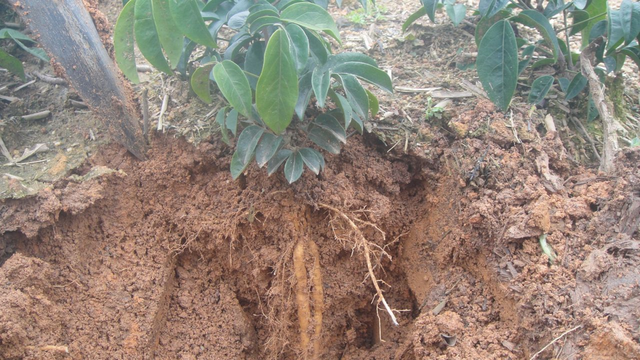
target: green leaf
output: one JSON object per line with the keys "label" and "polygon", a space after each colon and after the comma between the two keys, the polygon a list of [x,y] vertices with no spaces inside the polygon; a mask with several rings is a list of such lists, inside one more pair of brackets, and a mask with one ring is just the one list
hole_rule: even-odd
{"label": "green leaf", "polygon": [[554,77],[550,75],[546,75],[538,78],[533,82],[528,98],[528,102],[531,104],[539,104],[543,100],[550,89],[554,81]]}
{"label": "green leaf", "polygon": [[171,12],[175,23],[184,35],[196,43],[212,48],[217,48],[217,44],[208,29],[202,17],[196,0],[169,0]]}
{"label": "green leaf", "polygon": [[381,88],[389,93],[393,93],[393,87],[390,79],[387,73],[375,67],[368,64],[360,63],[348,62],[335,66],[332,70],[333,73],[344,74],[351,74]]}
{"label": "green leaf", "polygon": [[268,163],[267,170],[268,176],[272,175],[289,157],[292,153],[292,151],[288,149],[282,149],[275,154]]}
{"label": "green leaf", "polygon": [[114,31],[114,49],[116,61],[117,64],[125,76],[134,83],[138,83],[139,81],[135,60],[134,43],[134,24],[135,18],[134,16],[135,0],[131,0],[125,5],[117,19]]}
{"label": "green leaf", "polygon": [[270,133],[265,132],[262,137],[256,149],[256,161],[259,167],[261,168],[271,160],[274,156],[278,150],[284,138],[274,135]]}
{"label": "green leaf", "polygon": [[552,51],[554,61],[557,61],[559,54],[559,46],[555,31],[545,16],[534,10],[525,10],[511,20],[522,24],[526,26],[536,28]]}
{"label": "green leaf", "polygon": [[583,49],[589,45],[590,41],[590,33],[595,24],[602,20],[606,20],[605,15],[607,11],[607,0],[589,0],[587,7],[583,9],[589,14],[589,18],[592,18],[588,23],[586,27],[582,31],[582,44],[581,48]]}
{"label": "green leaf", "polygon": [[[337,107],[341,111],[343,118],[344,124],[344,128],[347,129],[349,128],[353,115],[353,111],[351,106],[349,102],[346,98],[332,90],[330,90],[329,95],[332,100]],[[366,94],[369,95],[369,93]]]}
{"label": "green leaf", "polygon": [[299,153],[304,163],[312,172],[318,175],[321,169],[321,161],[317,153],[313,149],[307,148],[303,148],[298,150],[298,154]]}
{"label": "green leaf", "polygon": [[307,62],[309,58],[309,42],[307,36],[300,26],[293,24],[289,24],[285,28],[289,38],[292,52],[296,64],[296,68],[299,73],[305,69]]}
{"label": "green leaf", "polygon": [[322,70],[324,69],[318,67],[313,70],[311,81],[312,87],[319,107],[322,108],[325,106],[325,100],[327,96],[328,91],[330,87],[330,73]]}
{"label": "green leaf", "polygon": [[254,40],[248,33],[239,33],[234,35],[231,40],[228,47],[224,50],[224,60],[232,60],[236,58],[240,54],[240,50]]}
{"label": "green leaf", "polygon": [[427,11],[425,7],[424,6],[409,16],[406,21],[402,24],[402,33],[406,32],[409,27],[416,21],[420,18],[426,15],[427,15]]}
{"label": "green leaf", "polygon": [[479,46],[481,41],[485,34],[489,29],[492,26],[499,21],[511,17],[511,12],[504,10],[502,10],[489,17],[482,17],[476,26],[475,35],[475,41],[477,46]]}
{"label": "green leaf", "polygon": [[208,63],[196,69],[193,73],[191,77],[191,86],[196,95],[203,101],[208,104],[212,104],[212,98],[210,92],[210,80],[209,76],[215,64],[216,63]]}
{"label": "green leaf", "polygon": [[[224,107],[218,111],[215,122],[220,126],[221,136],[222,134],[222,139],[225,144],[230,145],[229,137],[227,129],[225,125],[225,115],[227,108],[228,107]],[[244,171],[244,168],[241,170]]]}
{"label": "green leaf", "polygon": [[248,118],[252,118],[252,93],[247,78],[242,70],[238,65],[231,61],[226,60],[217,64],[213,69],[213,74],[220,90],[230,104],[241,114]]}
{"label": "green leaf", "polygon": [[344,52],[335,55],[331,55],[327,60],[323,67],[324,70],[333,70],[335,67],[348,62],[355,63],[361,63],[369,65],[374,67],[378,67],[376,61],[370,57],[364,54],[355,52]]}
{"label": "green leaf", "polygon": [[623,20],[624,43],[626,45],[632,42],[636,36],[640,35],[640,3],[629,0],[623,0],[620,9],[620,13]]}
{"label": "green leaf", "polygon": [[6,68],[8,70],[12,73],[20,77],[25,82],[25,77],[23,65],[19,60],[11,55],[0,48],[0,67]]}
{"label": "green leaf", "polygon": [[28,47],[24,44],[18,39],[16,38],[12,38],[16,44],[20,46],[21,48],[27,52],[43,61],[49,63],[50,59],[44,50],[39,48],[33,47],[34,48]]}
{"label": "green leaf", "polygon": [[365,89],[366,92],[368,97],[370,110],[371,112],[372,117],[374,117],[378,114],[379,110],[379,102],[376,96],[368,90]]}
{"label": "green leaf", "polygon": [[566,93],[567,90],[570,82],[567,78],[559,78],[558,81],[559,84],[562,91],[562,92]]}
{"label": "green leaf", "polygon": [[230,130],[235,137],[237,132],[238,118],[238,112],[236,109],[232,109],[227,116],[226,120],[225,121],[226,128]]}
{"label": "green leaf", "polygon": [[182,53],[183,43],[183,36],[172,17],[169,5],[169,0],[152,0],[153,17],[157,30],[159,40],[166,54],[170,64],[174,67],[177,66],[179,60]]}
{"label": "green leaf", "polygon": [[228,0],[209,0],[204,6],[201,10],[203,12],[215,12],[220,4]]}
{"label": "green leaf", "polygon": [[231,170],[233,179],[236,179],[246,168],[254,156],[256,147],[261,137],[264,133],[264,129],[255,125],[251,125],[243,130],[238,139],[235,152],[232,159]]}
{"label": "green leaf", "polygon": [[505,7],[510,0],[480,0],[479,5],[479,11],[482,17],[491,17],[497,13]]}
{"label": "green leaf", "polygon": [[155,67],[159,70],[172,75],[172,71],[162,51],[162,47],[158,35],[152,13],[152,9],[151,0],[136,0],[134,13],[135,17],[134,29],[135,39],[139,49],[143,56]]}
{"label": "green leaf", "polygon": [[319,63],[323,64],[326,63],[329,55],[329,51],[325,45],[324,40],[319,37],[315,32],[304,29],[305,32],[309,41],[310,53],[317,59]]}
{"label": "green leaf", "polygon": [[256,104],[258,112],[267,126],[277,134],[282,133],[291,122],[298,96],[298,80],[294,60],[291,54],[288,38],[284,30],[278,29],[270,38],[266,48],[263,68],[256,89]]}
{"label": "green leaf", "polygon": [[341,43],[337,27],[333,19],[329,13],[320,6],[306,2],[300,2],[292,5],[283,10],[280,15],[282,20],[292,23],[294,23],[311,30],[323,31]]}
{"label": "green leaf", "polygon": [[295,107],[295,113],[302,122],[304,119],[306,110],[308,106],[311,96],[313,90],[311,81],[313,73],[309,72],[299,79],[299,93],[297,101]]}
{"label": "green leaf", "polygon": [[346,143],[346,133],[344,128],[340,124],[333,116],[326,114],[321,114],[314,120],[313,124],[314,126],[325,130],[330,133],[332,137],[343,143]]}
{"label": "green leaf", "polygon": [[259,31],[263,29],[265,27],[273,25],[281,22],[280,18],[273,16],[263,16],[261,17],[256,19],[249,25],[250,31],[251,34],[255,34]]}
{"label": "green leaf", "polygon": [[577,96],[585,87],[588,81],[586,77],[584,77],[581,73],[577,73],[574,77],[568,86],[565,99],[570,100]]}
{"label": "green leaf", "polygon": [[369,102],[367,94],[365,90],[355,77],[351,75],[339,75],[346,95],[353,110],[358,114],[364,119],[368,119],[369,107]]}
{"label": "green leaf", "polygon": [[437,5],[439,4],[439,0],[421,0],[421,2],[431,22],[435,22],[435,13],[437,9]]}
{"label": "green leaf", "polygon": [[449,4],[445,6],[447,14],[456,28],[464,19],[466,14],[466,6],[462,4],[449,5]]}
{"label": "green leaf", "polygon": [[630,46],[621,50],[621,53],[625,54],[635,62],[639,70],[640,68],[640,48],[638,47],[630,47]]}
{"label": "green leaf", "polygon": [[480,44],[476,63],[478,74],[484,89],[493,103],[497,105],[501,110],[506,111],[514,94],[517,82],[518,72],[517,46],[514,32],[509,22],[505,20],[500,20],[487,31]]}
{"label": "green leaf", "polygon": [[318,151],[312,148],[307,148],[311,151],[314,152],[320,161],[320,170],[322,171],[325,167],[325,160],[323,155]]}
{"label": "green leaf", "polygon": [[260,6],[258,5],[254,5],[250,10],[250,14],[247,18],[246,21],[249,25],[250,24],[256,20],[261,17],[268,16],[275,17],[279,17],[279,14],[275,8],[273,9],[268,9],[264,8],[260,10],[256,11],[255,10],[256,6]]}
{"label": "green leaf", "polygon": [[238,13],[230,17],[227,23],[228,27],[236,30],[242,28],[245,24],[250,13],[247,9]]}
{"label": "green leaf", "polygon": [[302,157],[298,151],[296,151],[290,155],[286,162],[284,167],[284,171],[285,177],[290,184],[298,180],[302,174],[303,170],[303,161]]}
{"label": "green leaf", "polygon": [[255,89],[257,84],[258,78],[260,75],[262,70],[264,59],[265,47],[265,43],[262,41],[258,41],[250,45],[245,56],[244,66],[244,70],[249,73],[256,75],[254,76],[248,76],[247,78],[252,88]]}
{"label": "green leaf", "polygon": [[0,39],[17,39],[23,41],[34,42],[36,41],[19,31],[13,29],[7,28],[4,28],[0,29]]}
{"label": "green leaf", "polygon": [[571,12],[571,16],[573,20],[573,25],[570,30],[569,35],[571,36],[576,34],[581,31],[588,26],[589,13],[583,10],[575,10]]}

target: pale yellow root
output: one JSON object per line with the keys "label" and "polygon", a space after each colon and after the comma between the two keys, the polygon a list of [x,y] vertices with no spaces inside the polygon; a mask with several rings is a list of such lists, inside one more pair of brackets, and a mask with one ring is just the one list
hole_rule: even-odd
{"label": "pale yellow root", "polygon": [[304,260],[304,240],[299,240],[296,245],[293,252],[293,259],[294,271],[296,279],[296,298],[301,338],[301,347],[303,354],[303,359],[307,358],[308,345],[310,340],[309,338],[308,331],[310,319],[310,307],[308,294],[308,288],[307,273]]}
{"label": "pale yellow root", "polygon": [[312,241],[309,241],[309,251],[313,257],[314,263],[312,274],[311,273],[313,287],[312,296],[314,307],[314,341],[313,345],[314,353],[314,359],[319,359],[322,354],[322,343],[321,339],[324,304],[323,295],[323,285],[319,251],[316,243]]}

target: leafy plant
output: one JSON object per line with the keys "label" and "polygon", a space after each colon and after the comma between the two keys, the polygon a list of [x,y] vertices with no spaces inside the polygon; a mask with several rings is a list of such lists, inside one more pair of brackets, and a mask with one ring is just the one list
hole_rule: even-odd
{"label": "leafy plant", "polygon": [[384,19],[383,13],[384,13],[388,10],[383,6],[378,6],[371,0],[363,1],[363,3],[369,4],[358,9],[352,11],[347,14],[346,17],[349,21],[355,24],[361,25],[365,24],[368,18],[371,18],[374,22],[379,20]]}
{"label": "leafy plant", "polygon": [[425,111],[425,119],[428,120],[434,117],[438,119],[441,119],[444,112],[444,108],[440,106],[437,106],[440,104],[433,105],[431,97],[427,97],[427,108]]}
{"label": "leafy plant", "polygon": [[[49,58],[42,49],[35,47],[30,47],[25,44],[34,45],[35,41],[21,32],[10,28],[0,28],[0,39],[11,40],[20,47],[20,48],[34,56],[46,62],[49,62]],[[0,49],[0,67],[6,68],[8,70],[12,73],[18,76],[24,81],[25,79],[24,67],[21,61],[1,48]]]}
{"label": "leafy plant", "polygon": [[[627,57],[640,66],[640,3],[624,0],[618,10],[610,9],[606,0],[575,0],[566,2],[562,0],[538,1],[534,7],[529,0],[508,1],[504,0],[481,0],[475,13],[479,14],[475,35],[478,52],[476,64],[480,80],[488,96],[501,110],[506,111],[509,106],[517,85],[518,78],[524,70],[553,66],[555,71],[552,75],[546,74],[533,80],[528,100],[531,104],[539,104],[556,83],[567,101],[577,96],[586,88],[587,80],[579,70],[578,64],[580,56],[570,50],[571,37],[579,33],[582,37],[581,51],[602,36],[608,38],[596,50],[596,69],[602,80],[607,73],[620,71]],[[438,8],[444,6],[453,23],[457,25],[461,22],[465,12],[450,0],[446,0],[443,5],[439,0],[421,0],[423,7],[409,17],[403,25],[403,32],[419,18],[426,14],[433,23]],[[514,29],[520,25],[537,31],[541,39],[533,42],[518,36]],[[564,27],[556,30],[551,24],[550,19],[560,19]]]}
{"label": "leafy plant", "polygon": [[[326,35],[339,43],[340,39],[335,22],[323,7],[311,2],[296,0],[282,0],[271,3],[264,0],[210,0],[206,5],[196,0],[130,0],[124,7],[118,19],[114,33],[114,42],[117,64],[132,82],[138,82],[134,52],[134,42],[144,57],[156,68],[168,74],[179,73],[189,75],[193,90],[204,102],[211,103],[211,85],[215,84],[230,105],[217,112],[216,121],[220,126],[223,140],[230,145],[230,134],[237,137],[230,171],[235,180],[254,159],[260,168],[266,166],[269,176],[283,165],[285,177],[291,183],[299,179],[305,166],[317,175],[325,166],[324,156],[318,149],[337,154],[347,139],[346,131],[351,127],[362,134],[364,121],[378,112],[378,99],[359,82],[364,81],[391,93],[392,85],[389,76],[377,67],[376,61],[365,55],[351,52],[332,55]],[[319,111],[329,107],[327,97],[332,103],[331,110]],[[225,42],[227,46],[219,47],[218,42]],[[204,49],[195,55],[197,46]],[[219,36],[223,28],[226,39]]]}

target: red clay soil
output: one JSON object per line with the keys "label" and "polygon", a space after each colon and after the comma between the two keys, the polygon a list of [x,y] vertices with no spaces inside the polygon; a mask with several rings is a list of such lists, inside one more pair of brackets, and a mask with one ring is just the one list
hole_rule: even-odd
{"label": "red clay soil", "polygon": [[[230,148],[206,142],[196,148],[170,136],[155,137],[146,163],[135,160],[117,145],[106,147],[79,171],[80,176],[101,165],[119,172],[83,182],[63,181],[27,200],[8,200],[0,205],[0,309],[0,356],[4,359],[300,359],[528,359],[547,344],[552,343],[537,359],[640,359],[638,224],[640,181],[638,150],[620,153],[617,175],[605,177],[570,163],[556,134],[533,134],[514,146],[512,133],[488,103],[481,101],[476,109],[455,118],[452,124],[491,124],[479,138],[439,138],[408,155],[388,151],[372,136],[353,136],[340,156],[328,156],[326,169],[318,177],[307,171],[299,182],[287,185],[281,174],[267,177],[264,170],[251,166],[246,176],[234,182],[229,175]],[[399,326],[393,326],[381,305],[378,310],[361,243],[344,219],[321,203],[337,209],[356,223],[369,243],[378,280],[391,307],[396,310]],[[542,251],[538,239],[544,233],[558,256],[552,264]]]}

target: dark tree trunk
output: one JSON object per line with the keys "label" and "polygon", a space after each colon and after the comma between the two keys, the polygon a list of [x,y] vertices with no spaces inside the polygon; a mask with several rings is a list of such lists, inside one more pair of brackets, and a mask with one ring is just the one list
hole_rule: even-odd
{"label": "dark tree trunk", "polygon": [[112,138],[124,146],[139,159],[145,159],[145,145],[137,115],[125,91],[122,79],[102,43],[93,21],[81,0],[9,0],[26,24],[36,35],[38,41],[50,55],[54,66],[63,70],[68,81],[94,113],[98,115],[107,127]]}

